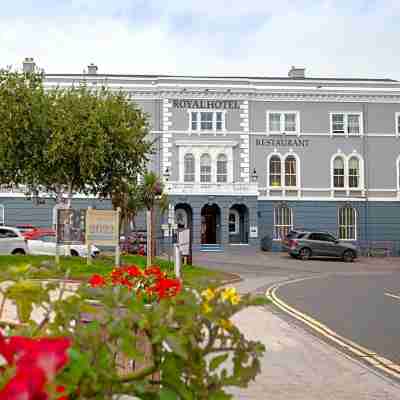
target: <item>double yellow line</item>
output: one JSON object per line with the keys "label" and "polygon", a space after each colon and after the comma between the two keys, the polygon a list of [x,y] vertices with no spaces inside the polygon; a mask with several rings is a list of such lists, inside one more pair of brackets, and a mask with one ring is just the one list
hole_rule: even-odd
{"label": "double yellow line", "polygon": [[[306,314],[296,309],[288,304],[278,297],[276,293],[279,288],[288,284],[294,283],[310,279],[315,279],[315,277],[307,277],[283,282],[275,284],[268,288],[266,295],[272,302],[276,306],[288,314],[307,325],[309,327],[322,336],[332,341],[340,347],[356,357],[364,360],[377,369],[395,378],[400,379],[400,365],[396,364],[390,360],[380,356],[376,353],[340,335],[329,328],[325,325]],[[322,275],[317,278],[323,277]]]}

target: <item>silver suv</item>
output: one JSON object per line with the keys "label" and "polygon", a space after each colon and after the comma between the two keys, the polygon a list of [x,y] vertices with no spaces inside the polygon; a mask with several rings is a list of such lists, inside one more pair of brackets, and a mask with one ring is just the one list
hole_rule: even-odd
{"label": "silver suv", "polygon": [[305,260],[306,260],[314,256],[319,257],[338,257],[347,262],[352,262],[357,256],[357,248],[351,243],[339,241],[331,234],[323,232],[303,232],[295,238],[289,240],[288,247],[288,251],[291,256]]}
{"label": "silver suv", "polygon": [[27,242],[18,229],[12,227],[0,226],[0,254],[13,254],[17,255],[18,254],[23,255],[28,253]]}

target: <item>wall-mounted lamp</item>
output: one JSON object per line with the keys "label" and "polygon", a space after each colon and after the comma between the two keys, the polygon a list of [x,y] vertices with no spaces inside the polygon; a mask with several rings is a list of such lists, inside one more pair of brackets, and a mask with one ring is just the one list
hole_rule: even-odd
{"label": "wall-mounted lamp", "polygon": [[257,182],[258,177],[255,167],[253,170],[252,177],[251,177],[253,182]]}

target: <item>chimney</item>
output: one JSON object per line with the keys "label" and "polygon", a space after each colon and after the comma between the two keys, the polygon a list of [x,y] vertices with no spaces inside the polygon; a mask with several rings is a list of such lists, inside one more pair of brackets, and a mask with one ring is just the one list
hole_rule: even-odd
{"label": "chimney", "polygon": [[23,62],[23,72],[26,73],[31,73],[35,72],[36,66],[36,65],[33,58],[28,58],[27,56]]}
{"label": "chimney", "polygon": [[305,77],[305,68],[298,68],[294,66],[292,66],[288,73],[288,77],[291,78],[297,78],[304,79]]}
{"label": "chimney", "polygon": [[98,70],[98,67],[94,64],[92,63],[88,65],[88,69],[87,70],[88,75],[96,75]]}

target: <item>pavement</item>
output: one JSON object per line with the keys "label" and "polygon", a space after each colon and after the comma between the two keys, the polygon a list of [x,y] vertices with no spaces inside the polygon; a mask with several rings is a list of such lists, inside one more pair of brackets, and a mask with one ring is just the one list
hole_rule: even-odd
{"label": "pavement", "polygon": [[[236,399],[245,400],[298,400],[348,400],[400,400],[400,384],[382,373],[346,354],[309,331],[271,306],[255,307],[244,310],[234,317],[234,322],[249,339],[263,342],[267,350],[261,362],[261,372],[254,381],[245,389],[232,388],[231,392]],[[243,280],[235,285],[240,292],[265,293],[266,288],[277,282],[282,282],[290,279],[340,273],[351,273],[361,276],[374,271],[399,271],[399,259],[362,259],[358,262],[350,264],[334,261],[303,262],[291,259],[280,254],[263,253],[245,249],[241,249],[212,254],[208,253],[195,253],[194,262],[198,265],[206,265],[216,269],[236,273],[242,276]]]}

